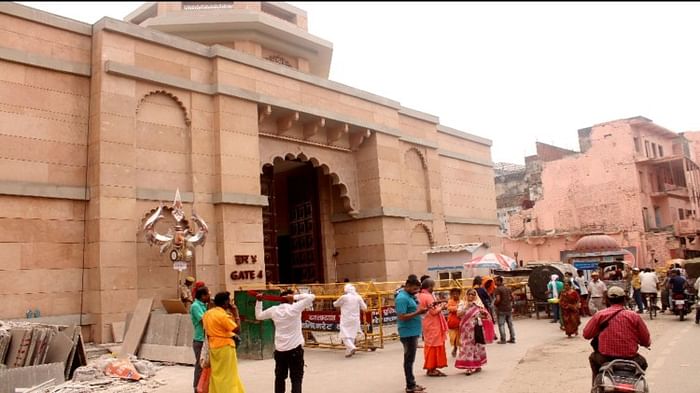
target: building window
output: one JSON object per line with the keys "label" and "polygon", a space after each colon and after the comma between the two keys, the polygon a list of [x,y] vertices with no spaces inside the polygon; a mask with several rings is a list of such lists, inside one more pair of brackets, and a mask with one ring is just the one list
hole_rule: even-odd
{"label": "building window", "polygon": [[644,182],[643,172],[642,171],[638,171],[640,184],[640,191],[643,193],[645,193],[645,187],[646,189]]}
{"label": "building window", "polygon": [[655,226],[657,228],[661,228],[662,226],[662,215],[661,208],[657,206],[654,206]]}
{"label": "building window", "polygon": [[452,272],[439,272],[438,275],[439,280],[461,280],[462,278],[462,272],[460,271],[456,271]]}
{"label": "building window", "polygon": [[663,157],[664,156],[663,151],[663,149],[661,145],[658,146],[659,153],[659,157]]}
{"label": "building window", "polygon": [[658,157],[657,156],[657,145],[655,143],[651,143],[652,149],[652,153],[654,158]]}
{"label": "building window", "polygon": [[680,208],[678,210],[678,218],[679,220],[683,220],[685,219],[684,214],[684,209]]}
{"label": "building window", "polygon": [[647,232],[650,226],[648,209],[649,208],[645,207],[643,209],[643,216],[644,230]]}
{"label": "building window", "polygon": [[641,152],[641,146],[640,141],[638,137],[633,137],[634,141],[635,151],[637,152]]}
{"label": "building window", "polygon": [[645,153],[647,158],[651,157],[650,156],[650,148],[649,143],[648,141],[644,141],[645,145]]}

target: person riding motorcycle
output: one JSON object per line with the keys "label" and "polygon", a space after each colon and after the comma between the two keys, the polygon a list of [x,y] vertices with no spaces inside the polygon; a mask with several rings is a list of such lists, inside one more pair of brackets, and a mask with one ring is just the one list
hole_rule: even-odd
{"label": "person riding motorcycle", "polygon": [[[671,295],[671,300],[685,300],[685,291],[688,284],[686,278],[682,276],[681,271],[677,269],[670,270],[670,278],[668,284],[668,288]],[[672,312],[675,308],[673,302],[670,302]]]}
{"label": "person riding motorcycle", "polygon": [[644,371],[648,366],[646,359],[638,353],[639,346],[650,347],[651,341],[649,330],[639,314],[625,308],[626,295],[623,289],[613,285],[607,292],[607,300],[611,303],[609,307],[598,312],[590,319],[583,331],[583,337],[590,340],[598,336],[598,347],[589,357],[594,383],[597,374],[603,365],[615,359],[622,359],[635,361]]}

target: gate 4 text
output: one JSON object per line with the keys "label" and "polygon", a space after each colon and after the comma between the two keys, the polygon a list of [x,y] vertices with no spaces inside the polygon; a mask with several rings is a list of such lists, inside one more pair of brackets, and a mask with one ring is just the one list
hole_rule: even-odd
{"label": "gate 4 text", "polygon": [[240,271],[232,271],[230,275],[231,279],[235,281],[240,280],[248,280],[263,279],[263,274],[262,270],[258,271],[252,270],[244,270]]}

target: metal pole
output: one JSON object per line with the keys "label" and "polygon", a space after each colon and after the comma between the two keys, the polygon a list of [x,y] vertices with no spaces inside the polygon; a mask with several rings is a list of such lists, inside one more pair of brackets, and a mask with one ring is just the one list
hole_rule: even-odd
{"label": "metal pole", "polygon": [[379,317],[380,348],[384,350],[384,344],[383,323],[383,301],[382,296],[381,294],[378,295]]}

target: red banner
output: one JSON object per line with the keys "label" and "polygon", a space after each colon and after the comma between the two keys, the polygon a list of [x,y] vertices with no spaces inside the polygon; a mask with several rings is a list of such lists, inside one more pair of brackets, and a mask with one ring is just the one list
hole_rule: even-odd
{"label": "red banner", "polygon": [[339,331],[340,317],[340,312],[336,310],[328,310],[324,311],[302,311],[302,329],[317,331]]}

